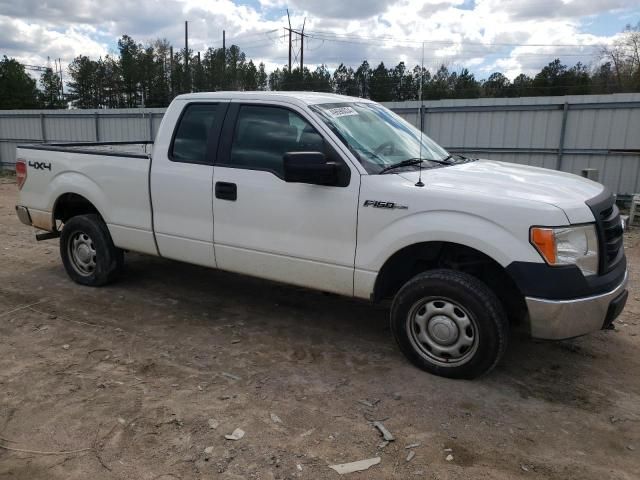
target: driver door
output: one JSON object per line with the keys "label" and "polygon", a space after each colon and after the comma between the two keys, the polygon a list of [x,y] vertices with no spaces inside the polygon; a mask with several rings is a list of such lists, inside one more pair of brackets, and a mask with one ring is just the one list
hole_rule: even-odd
{"label": "driver door", "polygon": [[[315,120],[289,104],[231,103],[223,130],[221,148],[214,167],[214,247],[218,268],[345,295],[352,295],[355,251],[358,197],[360,178],[358,171],[341,158],[330,142],[320,134]],[[283,155],[293,151],[322,151],[339,164],[341,185],[327,186],[284,182]]]}

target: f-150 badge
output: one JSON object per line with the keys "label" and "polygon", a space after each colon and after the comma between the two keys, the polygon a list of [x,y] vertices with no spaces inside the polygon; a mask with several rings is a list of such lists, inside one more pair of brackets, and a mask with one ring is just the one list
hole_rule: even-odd
{"label": "f-150 badge", "polygon": [[375,208],[392,209],[408,209],[408,206],[404,205],[397,204],[393,202],[380,201],[372,200],[365,200],[363,204],[364,208],[370,206]]}

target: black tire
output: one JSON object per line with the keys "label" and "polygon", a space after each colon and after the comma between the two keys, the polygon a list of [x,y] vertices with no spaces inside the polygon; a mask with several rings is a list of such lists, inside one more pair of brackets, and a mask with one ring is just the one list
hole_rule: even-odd
{"label": "black tire", "polygon": [[[64,224],[60,238],[60,253],[66,271],[70,278],[81,285],[98,287],[114,281],[124,266],[124,251],[114,246],[106,225],[102,219],[96,214],[74,216]],[[83,243],[83,250],[79,253],[73,254],[73,242]]]}
{"label": "black tire", "polygon": [[[433,374],[450,378],[473,379],[491,370],[500,360],[506,350],[509,326],[507,318],[502,305],[496,296],[483,282],[468,274],[452,270],[440,269],[421,273],[407,282],[396,295],[391,308],[391,328],[402,351],[409,360],[420,368]],[[454,350],[452,354],[443,350]],[[459,347],[460,342],[465,344]]]}

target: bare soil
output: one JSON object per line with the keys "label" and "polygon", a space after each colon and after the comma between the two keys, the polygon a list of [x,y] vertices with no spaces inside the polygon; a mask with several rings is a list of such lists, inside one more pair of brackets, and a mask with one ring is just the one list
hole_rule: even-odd
{"label": "bare soil", "polygon": [[[625,238],[633,290],[615,331],[603,331],[566,342],[535,342],[514,330],[506,357],[494,372],[476,381],[454,381],[432,376],[409,365],[396,347],[388,329],[387,310],[352,300],[136,254],[127,254],[127,273],[117,284],[96,290],[71,283],[61,266],[57,241],[36,242],[33,230],[20,224],[13,211],[17,190],[12,178],[0,178],[0,447],[0,468],[0,479],[252,479],[339,478],[329,465],[380,456],[382,461],[365,472],[346,475],[350,479],[639,479],[640,473],[640,236],[637,228]],[[381,420],[396,439],[381,449],[381,436],[370,422]],[[237,427],[247,432],[239,441],[224,439]],[[45,452],[88,450],[54,455],[14,451],[18,449]],[[406,461],[412,443],[415,457]]]}

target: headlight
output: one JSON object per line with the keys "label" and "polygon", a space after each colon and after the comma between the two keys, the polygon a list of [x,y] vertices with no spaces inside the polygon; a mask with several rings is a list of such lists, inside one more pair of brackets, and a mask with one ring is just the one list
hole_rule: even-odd
{"label": "headlight", "polygon": [[530,233],[530,241],[549,265],[577,265],[585,276],[597,274],[599,262],[598,251],[598,240],[594,224],[589,225],[552,228],[532,227]]}

